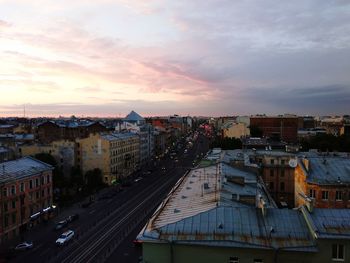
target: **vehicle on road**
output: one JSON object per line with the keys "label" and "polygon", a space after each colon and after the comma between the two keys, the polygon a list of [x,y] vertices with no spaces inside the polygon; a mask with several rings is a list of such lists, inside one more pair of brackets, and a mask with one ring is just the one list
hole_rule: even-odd
{"label": "vehicle on road", "polygon": [[139,177],[134,180],[135,183],[138,182],[144,178],[141,177]]}
{"label": "vehicle on road", "polygon": [[68,223],[68,221],[66,220],[61,220],[63,221],[59,221],[57,224],[56,223],[55,230],[59,230],[65,227]]}
{"label": "vehicle on road", "polygon": [[66,244],[72,239],[74,235],[74,231],[73,230],[69,230],[67,231],[62,234],[61,235],[56,241],[56,244],[60,246]]}
{"label": "vehicle on road", "polygon": [[160,169],[164,172],[167,170],[165,169],[167,168],[163,167]]}
{"label": "vehicle on road", "polygon": [[70,215],[66,220],[69,222],[72,222],[78,219],[79,219],[79,214],[74,214]]}
{"label": "vehicle on road", "polygon": [[15,247],[15,250],[27,250],[33,248],[33,242],[27,241],[24,242],[19,244]]}

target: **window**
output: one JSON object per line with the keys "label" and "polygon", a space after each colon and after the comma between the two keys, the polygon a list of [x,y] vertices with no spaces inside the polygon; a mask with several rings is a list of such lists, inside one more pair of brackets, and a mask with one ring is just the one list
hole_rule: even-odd
{"label": "window", "polygon": [[24,192],[25,190],[25,184],[22,182],[20,185],[20,192]]}
{"label": "window", "polygon": [[272,182],[270,182],[269,185],[270,190],[274,190],[274,183]]}
{"label": "window", "polygon": [[32,189],[33,187],[33,181],[31,179],[29,182],[29,188]]}
{"label": "window", "polygon": [[344,256],[344,245],[340,244],[333,244],[332,247],[332,259],[335,260],[340,261],[344,261],[345,257]]}
{"label": "window", "polygon": [[230,257],[229,259],[229,263],[239,263],[239,258],[237,257]]}
{"label": "window", "polygon": [[4,212],[7,212],[8,210],[8,205],[6,201],[3,205],[4,209]]}
{"label": "window", "polygon": [[35,186],[38,187],[39,185],[39,179],[37,177],[35,180]]}
{"label": "window", "polygon": [[12,213],[12,224],[15,224],[16,222],[16,212]]}
{"label": "window", "polygon": [[342,192],[340,191],[336,191],[336,201],[342,201]]}
{"label": "window", "polygon": [[283,158],[281,161],[281,165],[285,165],[285,160]]}
{"label": "window", "polygon": [[50,188],[47,188],[47,194],[49,197],[50,193]]}
{"label": "window", "polygon": [[4,220],[5,218],[4,223],[4,227],[6,228],[9,224],[9,220],[8,215],[5,215],[5,216]]}
{"label": "window", "polygon": [[16,189],[15,185],[12,185],[11,188],[11,194],[14,195],[16,194]]}
{"label": "window", "polygon": [[12,208],[15,209],[16,207],[16,201],[12,201]]}
{"label": "window", "polygon": [[273,165],[274,163],[274,159],[272,159],[269,161],[271,162],[269,163]]}
{"label": "window", "polygon": [[324,200],[328,200],[328,191],[322,191],[322,199]]}
{"label": "window", "polygon": [[263,260],[261,259],[254,259],[254,263],[263,263]]}
{"label": "window", "polygon": [[285,184],[286,183],[282,182],[280,184],[280,190],[283,191],[285,190]]}
{"label": "window", "polygon": [[274,175],[274,170],[271,169],[270,172],[270,176],[273,177]]}
{"label": "window", "polygon": [[285,175],[285,170],[281,170],[281,177],[284,177]]}
{"label": "window", "polygon": [[44,197],[45,195],[44,190],[42,190],[41,196]]}
{"label": "window", "polygon": [[309,189],[309,197],[314,198],[316,197],[316,190],[314,189]]}
{"label": "window", "polygon": [[3,189],[3,195],[5,198],[8,194],[7,188],[5,186]]}

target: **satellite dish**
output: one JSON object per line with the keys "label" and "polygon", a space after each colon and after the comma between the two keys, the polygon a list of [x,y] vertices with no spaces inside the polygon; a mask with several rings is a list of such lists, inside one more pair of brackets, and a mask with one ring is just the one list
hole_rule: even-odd
{"label": "satellite dish", "polygon": [[297,159],[290,159],[289,162],[289,166],[293,168],[296,168],[297,166]]}

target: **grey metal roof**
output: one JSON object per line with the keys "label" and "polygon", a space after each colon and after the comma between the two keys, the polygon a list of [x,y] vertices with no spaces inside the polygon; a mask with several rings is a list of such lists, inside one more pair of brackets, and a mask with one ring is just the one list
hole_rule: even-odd
{"label": "grey metal roof", "polygon": [[23,157],[25,158],[17,159],[17,160],[0,163],[0,182],[6,182],[38,174],[45,171],[51,170],[54,168],[50,165],[30,157]]}
{"label": "grey metal roof", "polygon": [[124,121],[132,121],[130,122],[144,121],[145,119],[137,113],[135,111],[131,111],[124,119]]}
{"label": "grey metal roof", "polygon": [[308,159],[310,164],[307,173],[307,181],[312,183],[323,184],[350,184],[350,158],[338,157],[312,157]]}
{"label": "grey metal roof", "polygon": [[112,141],[117,140],[127,139],[133,137],[138,137],[138,135],[134,133],[129,132],[127,133],[115,133],[105,134],[101,134],[101,137],[106,140]]}
{"label": "grey metal roof", "polygon": [[343,238],[346,239],[350,239],[350,209],[327,209],[315,208],[312,213],[308,213],[311,218],[317,230],[317,233],[320,238],[335,238],[339,239]]}
{"label": "grey metal roof", "polygon": [[[154,239],[171,241],[183,243],[195,243],[203,245],[238,247],[270,249],[275,248],[308,251],[315,251],[315,245],[309,234],[306,224],[303,220],[301,213],[295,210],[288,210],[268,209],[266,218],[262,215],[261,210],[254,207],[246,208],[242,207],[238,208],[223,206],[206,211],[171,224],[166,225],[154,231],[156,233],[144,233],[138,237],[146,241],[150,241]],[[271,226],[273,229],[272,234],[271,232]]]}

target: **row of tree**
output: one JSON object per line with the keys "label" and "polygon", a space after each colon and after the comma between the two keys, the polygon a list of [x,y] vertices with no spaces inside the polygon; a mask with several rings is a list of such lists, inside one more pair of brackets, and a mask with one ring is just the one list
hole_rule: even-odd
{"label": "row of tree", "polygon": [[344,135],[340,136],[336,136],[329,134],[320,134],[307,139],[302,139],[300,142],[303,151],[307,151],[310,149],[317,149],[324,152],[328,151],[330,152],[334,151],[343,152],[350,152],[350,136],[346,136]]}
{"label": "row of tree", "polygon": [[39,153],[34,156],[35,158],[48,164],[54,167],[53,174],[53,180],[54,198],[64,204],[66,200],[71,200],[73,195],[80,197],[90,195],[94,193],[104,187],[106,186],[103,182],[102,171],[98,168],[88,171],[84,175],[79,167],[73,167],[70,172],[70,176],[64,176],[62,170],[57,163],[55,159],[51,154],[43,153]]}

